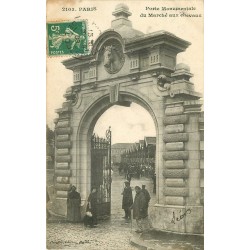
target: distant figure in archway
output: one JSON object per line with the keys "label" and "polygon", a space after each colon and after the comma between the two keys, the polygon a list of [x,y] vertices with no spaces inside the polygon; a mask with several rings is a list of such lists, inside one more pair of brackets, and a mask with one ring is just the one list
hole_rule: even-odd
{"label": "distant figure in archway", "polygon": [[76,187],[74,186],[72,186],[70,191],[68,192],[67,205],[67,217],[68,221],[73,222],[80,222],[81,217],[80,212],[81,199],[80,194],[76,191]]}

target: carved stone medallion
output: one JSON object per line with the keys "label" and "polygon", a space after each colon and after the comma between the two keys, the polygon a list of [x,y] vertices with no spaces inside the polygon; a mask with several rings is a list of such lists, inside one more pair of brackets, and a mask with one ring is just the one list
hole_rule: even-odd
{"label": "carved stone medallion", "polygon": [[101,52],[103,65],[106,71],[111,74],[115,74],[115,73],[119,72],[123,65],[125,60],[125,57],[124,57],[122,45],[118,41],[113,39],[106,42],[103,47]]}

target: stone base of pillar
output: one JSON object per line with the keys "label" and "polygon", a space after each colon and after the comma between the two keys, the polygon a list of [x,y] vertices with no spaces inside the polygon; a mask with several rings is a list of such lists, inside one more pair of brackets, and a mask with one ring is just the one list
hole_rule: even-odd
{"label": "stone base of pillar", "polygon": [[67,215],[67,198],[55,198],[57,199],[53,199],[51,205],[48,206],[49,210],[50,210],[54,213],[61,216],[66,217]]}
{"label": "stone base of pillar", "polygon": [[[67,215],[67,198],[57,198],[51,201],[53,202],[49,204],[51,205],[48,205],[48,209],[52,211],[54,213],[61,216],[66,217]],[[84,199],[82,199],[81,202],[81,215],[83,216],[85,213],[87,206],[87,201]]]}
{"label": "stone base of pillar", "polygon": [[204,234],[204,206],[168,206],[164,205],[156,204],[151,211],[150,216],[151,221],[154,228],[159,230],[177,233],[192,234]]}

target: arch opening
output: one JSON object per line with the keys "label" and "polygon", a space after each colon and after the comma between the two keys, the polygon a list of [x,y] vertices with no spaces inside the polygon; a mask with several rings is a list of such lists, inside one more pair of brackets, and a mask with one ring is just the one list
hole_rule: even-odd
{"label": "arch opening", "polygon": [[[91,138],[94,133],[102,138],[110,125],[113,136],[111,145],[121,143],[137,145],[143,141],[143,147],[147,146],[147,151],[151,146],[151,151],[154,151],[154,156],[150,155],[145,161],[139,162],[135,162],[137,166],[132,166],[132,170],[136,170],[132,174],[131,186],[146,184],[147,187],[154,198],[151,203],[152,206],[159,201],[159,196],[157,196],[158,184],[154,185],[154,180],[156,183],[160,161],[157,151],[159,151],[159,133],[158,120],[151,106],[143,99],[132,93],[120,92],[123,101],[131,103],[131,107],[124,107],[110,104],[109,95],[104,95],[93,103],[83,115],[78,130],[77,137],[76,182],[79,190],[84,200],[86,200],[91,189],[92,184],[91,177],[94,173],[90,171],[92,167],[91,154]],[[122,211],[121,206],[121,193],[128,169],[133,165],[131,161],[126,167],[119,165],[113,156],[111,163],[112,169],[112,181],[111,188],[116,191],[111,193],[112,214],[118,214],[117,210]],[[131,148],[127,148],[123,153],[131,151]],[[113,154],[116,152],[113,145]],[[130,131],[133,135],[126,134]],[[122,157],[120,153],[120,162]],[[154,159],[150,161],[150,157]],[[123,122],[124,126],[120,124]],[[123,130],[127,131],[125,134]]]}

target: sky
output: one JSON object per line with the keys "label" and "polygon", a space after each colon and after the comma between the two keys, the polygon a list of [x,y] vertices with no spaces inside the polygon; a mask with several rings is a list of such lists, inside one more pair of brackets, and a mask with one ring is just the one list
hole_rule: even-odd
{"label": "sky", "polygon": [[132,103],[130,107],[126,107],[115,105],[108,109],[98,120],[95,126],[94,131],[98,136],[105,137],[105,132],[111,125],[112,137],[112,144],[121,142],[126,143],[133,143],[138,141],[144,139],[144,136],[156,136],[156,132],[154,123],[152,118],[150,114],[142,107],[136,103]]}
{"label": "sky", "polygon": [[[125,1],[129,8],[129,11],[133,13],[129,18],[132,22],[134,28],[139,30],[145,33],[149,33],[160,30],[165,30],[170,32],[181,38],[186,40],[192,43],[185,52],[178,54],[177,59],[177,63],[185,63],[189,65],[194,77],[190,79],[195,85],[195,90],[203,94],[203,18],[144,18],[140,17],[140,13],[149,13],[145,10],[145,6],[154,7],[155,5],[154,1]],[[114,141],[133,142],[137,140],[142,139],[144,135],[155,135],[155,130],[152,118],[145,109],[133,103],[130,108],[114,106],[105,112],[99,119],[96,125],[95,132],[101,136],[108,127],[112,127]],[[73,20],[77,16],[88,21],[89,27],[94,33],[94,40],[98,37],[100,33],[111,27],[111,21],[116,17],[112,16],[112,12],[120,1],[108,1],[106,5],[99,1],[75,1],[61,1],[48,1],[47,6],[47,22],[55,20]],[[47,123],[51,129],[55,128],[53,120],[57,117],[55,109],[60,108],[62,104],[65,100],[63,96],[67,88],[73,85],[73,76],[72,71],[66,69],[61,62],[68,57],[47,57],[46,73],[47,81]],[[187,6],[187,1],[157,1],[157,6],[174,7],[188,7],[195,6],[196,11],[194,12],[203,14],[203,1],[189,1]],[[79,7],[96,6],[98,11],[90,12],[82,12],[78,11],[73,12],[67,11],[62,11],[62,8],[67,6],[74,7],[78,10]],[[122,123],[118,126],[118,117]],[[116,125],[113,124],[115,119]]]}

